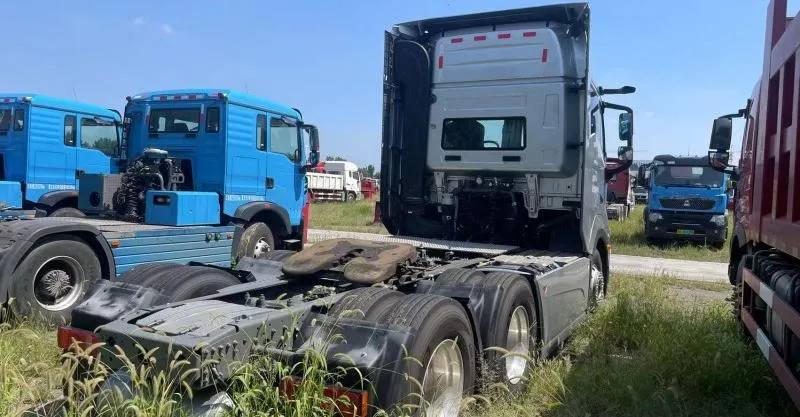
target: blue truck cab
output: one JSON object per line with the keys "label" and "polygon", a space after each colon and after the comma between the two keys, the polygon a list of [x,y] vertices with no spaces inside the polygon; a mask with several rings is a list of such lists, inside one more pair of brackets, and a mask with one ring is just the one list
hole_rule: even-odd
{"label": "blue truck cab", "polygon": [[35,210],[37,216],[71,217],[83,215],[77,210],[78,186],[81,176],[86,173],[102,174],[116,172],[118,165],[121,118],[118,112],[98,106],[39,94],[17,93],[0,93],[0,203],[3,209]]}
{"label": "blue truck cab", "polygon": [[647,203],[643,215],[645,235],[648,240],[662,239],[700,241],[719,247],[723,245],[727,237],[727,175],[713,170],[706,157],[678,157],[670,155],[660,155],[655,157],[651,163],[640,166],[637,178],[637,183],[648,190]]}
{"label": "blue truck cab", "polygon": [[[236,225],[243,229],[236,237],[234,257],[253,256],[274,248],[295,248],[301,245],[305,225],[302,213],[308,199],[305,183],[305,171],[313,157],[304,154],[306,136],[317,138],[316,127],[303,123],[301,113],[296,109],[252,95],[228,89],[184,89],[140,93],[126,98],[121,146],[122,168],[120,175],[96,175],[79,191],[82,197],[79,207],[87,213],[98,214],[108,213],[110,208],[126,220],[138,223],[172,226],[215,225]],[[102,190],[117,186],[115,181],[122,181],[116,196]],[[144,182],[137,184],[120,180],[123,176],[140,178]]]}

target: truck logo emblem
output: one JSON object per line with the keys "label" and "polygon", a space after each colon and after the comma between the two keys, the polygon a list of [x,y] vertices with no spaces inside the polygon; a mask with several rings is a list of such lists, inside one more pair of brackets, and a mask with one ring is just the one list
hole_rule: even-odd
{"label": "truck logo emblem", "polygon": [[690,202],[689,200],[685,200],[683,204],[683,207],[690,207]]}

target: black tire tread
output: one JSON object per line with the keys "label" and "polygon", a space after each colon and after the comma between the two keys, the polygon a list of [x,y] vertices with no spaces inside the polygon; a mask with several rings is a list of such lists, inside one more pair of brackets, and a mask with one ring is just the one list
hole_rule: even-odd
{"label": "black tire tread", "polygon": [[[364,319],[380,321],[389,309],[393,307],[405,294],[385,287],[365,287],[353,290],[344,295],[340,300],[329,309],[327,314],[332,317],[342,317],[345,312],[356,310],[361,311]],[[362,315],[350,313],[345,317],[352,318],[362,318]]]}
{"label": "black tire tread", "polygon": [[474,284],[480,282],[485,276],[482,272],[470,269],[462,268],[450,268],[441,273],[436,279],[436,283],[449,284]]}

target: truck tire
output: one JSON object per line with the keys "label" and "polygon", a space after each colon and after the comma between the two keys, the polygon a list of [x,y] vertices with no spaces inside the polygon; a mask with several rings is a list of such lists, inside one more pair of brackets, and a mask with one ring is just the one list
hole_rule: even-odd
{"label": "truck tire", "polygon": [[384,287],[365,287],[353,290],[347,293],[336,303],[329,309],[327,315],[333,317],[337,318],[341,317],[346,318],[363,319],[375,322],[380,322],[387,313],[391,309],[404,297],[403,293]]}
{"label": "truck tire", "polygon": [[357,195],[355,192],[351,191],[349,192],[347,192],[347,201],[356,201],[357,199]]}
{"label": "truck tire", "polygon": [[[395,385],[377,387],[377,394],[384,408],[398,408],[411,415],[422,415],[421,405],[430,411],[429,415],[444,414],[439,410],[448,403],[457,407],[465,394],[470,395],[473,389],[475,377],[475,349],[473,335],[469,319],[463,307],[455,300],[442,296],[426,294],[411,294],[399,301],[384,318],[383,323],[389,325],[409,326],[416,333],[407,349],[407,356],[414,359],[404,360],[404,374],[397,377]],[[451,389],[444,393],[433,389],[434,378]],[[420,390],[421,386],[425,394],[422,400]],[[435,366],[445,362],[445,366]]]}
{"label": "truck tire", "polygon": [[170,302],[178,302],[215,293],[220,289],[242,283],[237,277],[227,272],[214,268],[202,266],[182,266],[172,271],[163,271],[159,274],[162,279],[160,281],[166,283],[162,288],[156,288],[161,290],[170,297]]}
{"label": "truck tire", "polygon": [[82,300],[85,293],[93,282],[103,277],[100,261],[94,251],[78,237],[60,235],[37,245],[23,258],[13,273],[10,295],[12,299],[11,308],[14,315],[18,317],[25,317],[50,324],[62,324],[69,320],[72,309]]}
{"label": "truck tire", "polygon": [[254,222],[247,226],[242,232],[238,242],[236,253],[236,260],[246,257],[251,257],[257,259],[264,254],[274,249],[275,245],[274,236],[268,225],[262,222]]}
{"label": "truck tire", "polygon": [[161,272],[180,267],[184,265],[173,263],[160,262],[158,263],[153,263],[137,266],[121,275],[118,280],[122,282],[133,284],[155,289],[160,284],[164,281],[159,282]]}
{"label": "truck tire", "polygon": [[86,217],[86,215],[78,209],[70,207],[64,207],[57,209],[50,213],[47,217],[74,217],[79,218]]}
{"label": "truck tire", "polygon": [[481,282],[487,276],[483,273],[475,270],[463,268],[451,268],[446,270],[438,276],[436,278],[435,282],[438,284],[460,284],[473,285]]}
{"label": "truck tire", "polygon": [[605,285],[606,279],[604,272],[604,268],[602,256],[597,248],[595,248],[590,260],[590,281],[588,303],[589,311],[594,312],[605,297],[606,291]]}
{"label": "truck tire", "polygon": [[482,377],[484,387],[496,382],[504,382],[513,393],[520,393],[524,388],[527,375],[532,366],[529,362],[535,355],[537,339],[537,312],[535,299],[529,281],[522,275],[505,272],[493,272],[486,275],[486,283],[497,285],[501,290],[503,295],[493,317],[488,321],[495,325],[480,329],[484,347],[499,347],[514,354],[510,355],[494,350],[484,350],[485,372]]}

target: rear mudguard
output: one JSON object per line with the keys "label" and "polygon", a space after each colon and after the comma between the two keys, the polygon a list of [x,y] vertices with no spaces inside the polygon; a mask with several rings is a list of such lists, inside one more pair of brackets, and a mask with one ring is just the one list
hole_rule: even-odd
{"label": "rear mudguard", "polygon": [[7,302],[13,273],[21,261],[39,241],[54,235],[70,235],[80,237],[93,249],[100,261],[103,277],[107,279],[112,279],[112,273],[115,269],[114,259],[110,246],[98,229],[88,223],[74,222],[60,218],[38,218],[30,220],[23,220],[0,222],[0,302]]}
{"label": "rear mudguard", "polygon": [[345,375],[337,375],[337,381],[349,389],[368,391],[370,405],[385,408],[391,405],[383,403],[379,393],[387,391],[380,387],[396,387],[405,382],[404,366],[408,361],[406,347],[411,345],[414,337],[414,329],[401,326],[393,326],[356,319],[344,318],[332,318],[323,314],[311,313],[306,316],[293,352],[275,349],[269,353],[292,365],[302,362],[304,357],[308,351],[318,352],[325,348],[327,361],[327,369],[336,370],[344,370]]}

